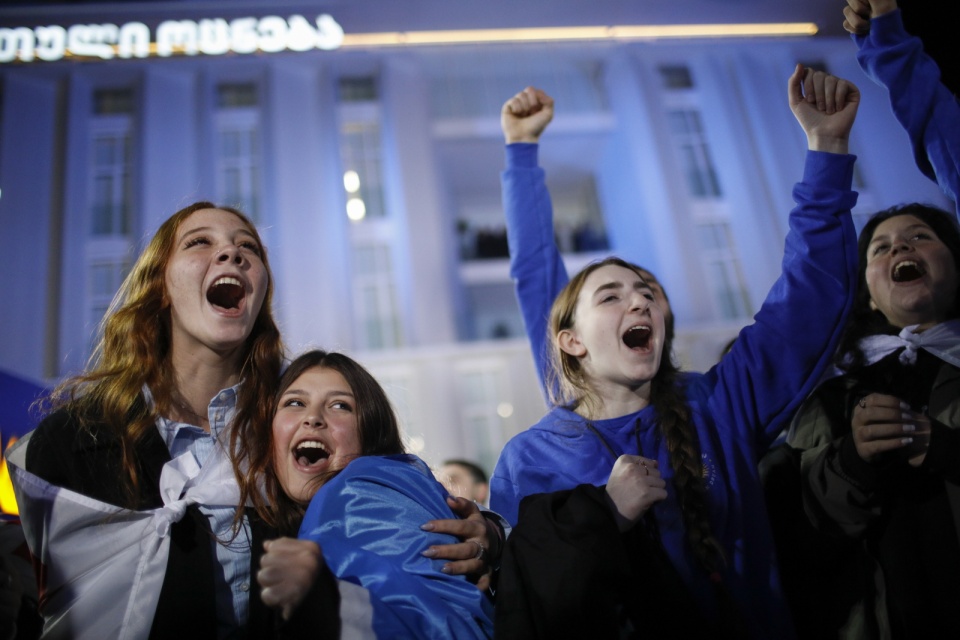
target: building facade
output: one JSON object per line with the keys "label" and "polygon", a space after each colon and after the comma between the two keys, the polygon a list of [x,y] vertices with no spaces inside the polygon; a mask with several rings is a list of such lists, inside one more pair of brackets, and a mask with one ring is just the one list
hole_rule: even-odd
{"label": "building facade", "polygon": [[[916,171],[907,139],[890,114],[886,96],[857,69],[852,43],[842,38],[811,37],[656,41],[616,40],[399,46],[342,44],[364,25],[308,10],[276,17],[271,2],[245,4],[246,15],[219,15],[217,3],[194,3],[188,14],[144,7],[94,15],[78,7],[49,14],[0,11],[0,357],[0,369],[47,384],[84,367],[99,322],[138,251],[167,216],[197,199],[238,206],[258,222],[275,270],[277,315],[291,355],[311,346],[350,352],[377,374],[399,410],[411,448],[433,464],[452,456],[476,459],[490,470],[505,440],[535,422],[544,410],[508,274],[499,183],[503,151],[498,117],[502,102],[529,84],[543,88],[557,99],[557,115],[540,148],[557,212],[556,233],[572,270],[609,252],[646,266],[663,281],[677,317],[677,359],[688,368],[705,369],[756,310],[779,272],[792,186],[801,174],[805,140],[785,101],[786,80],[797,60],[851,79],[863,89],[863,102],[851,145],[857,155],[861,216],[898,202],[917,200],[946,204],[939,191]],[[186,19],[196,26],[193,36],[160,28]],[[55,58],[61,31],[64,45],[85,54]],[[331,47],[302,45],[304,32]],[[378,29],[390,28],[390,15],[378,17]]]}

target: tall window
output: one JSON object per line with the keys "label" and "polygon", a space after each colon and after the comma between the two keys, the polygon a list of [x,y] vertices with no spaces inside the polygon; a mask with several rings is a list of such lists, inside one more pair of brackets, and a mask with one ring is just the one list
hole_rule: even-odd
{"label": "tall window", "polygon": [[132,90],[128,89],[113,90],[98,90],[94,92],[94,114],[91,124],[91,191],[92,195],[91,210],[91,235],[99,237],[108,236],[126,236],[130,233],[131,203],[131,141],[133,102]]}
{"label": "tall window", "polygon": [[[128,250],[126,255],[114,255],[92,256],[89,263],[87,289],[89,293],[88,299],[89,317],[91,328],[95,328],[106,314],[115,295],[119,289],[131,266]],[[88,348],[92,350],[98,337],[95,331],[90,331]]]}
{"label": "tall window", "polygon": [[472,457],[487,468],[494,468],[499,451],[493,443],[503,432],[502,419],[512,414],[512,406],[502,402],[502,386],[504,386],[504,372],[500,363],[488,362],[477,362],[458,370],[457,375],[458,403],[460,410],[460,418],[462,433],[466,442],[466,447]]}
{"label": "tall window", "polygon": [[259,115],[257,86],[252,83],[238,84],[222,84],[217,87],[217,112],[215,116],[217,144],[216,192],[219,202],[238,207],[255,221],[259,219],[260,208]]}
{"label": "tall window", "polygon": [[743,278],[738,261],[733,252],[733,244],[728,221],[721,219],[711,221],[699,220],[696,227],[700,251],[700,259],[706,270],[709,285],[719,309],[720,316],[725,319],[743,318],[751,315],[751,307],[742,283]]}
{"label": "tall window", "polygon": [[381,138],[379,122],[367,120],[356,120],[343,123],[341,127],[341,155],[344,171],[344,185],[348,206],[348,214],[352,220],[383,218],[386,214],[383,195],[381,151]]}
{"label": "tall window", "polygon": [[360,343],[360,348],[379,349],[398,347],[402,345],[402,335],[390,246],[384,243],[371,243],[354,247],[353,280],[354,309],[358,327],[357,338]]}
{"label": "tall window", "polygon": [[346,215],[350,220],[350,240],[353,251],[353,303],[357,325],[355,337],[359,349],[387,349],[403,346],[403,334],[397,294],[397,280],[392,241],[397,235],[394,221],[389,214],[384,193],[381,122],[379,97],[375,77],[343,77],[339,84],[339,119],[340,147]]}
{"label": "tall window", "polygon": [[95,330],[129,269],[133,246],[134,229],[133,210],[133,121],[135,105],[134,92],[129,88],[115,89],[94,90],[92,116],[90,124],[89,201],[89,228],[85,251],[86,274],[84,296],[86,313],[85,322],[89,332],[89,347],[93,347],[96,337]]}
{"label": "tall window", "polygon": [[415,367],[407,365],[378,367],[371,370],[386,393],[396,413],[404,443],[408,452],[422,455],[426,446],[426,441],[423,434],[423,422],[420,409],[420,404],[415,400],[419,396]]}
{"label": "tall window", "polygon": [[672,135],[687,184],[691,196],[698,198],[719,198],[722,194],[702,125],[699,111],[688,108],[678,108],[669,111],[667,115]]}
{"label": "tall window", "polygon": [[343,77],[339,83],[340,121],[340,152],[344,175],[343,179],[349,218],[355,222],[384,218],[387,214],[384,202],[379,96],[375,77]]}
{"label": "tall window", "polygon": [[726,200],[701,115],[700,96],[689,68],[684,65],[663,65],[658,68],[663,89],[664,105],[671,138],[687,191],[689,215],[694,226],[698,257],[712,295],[715,311],[720,318],[727,320],[749,317],[752,312],[743,275],[730,226],[729,204]]}

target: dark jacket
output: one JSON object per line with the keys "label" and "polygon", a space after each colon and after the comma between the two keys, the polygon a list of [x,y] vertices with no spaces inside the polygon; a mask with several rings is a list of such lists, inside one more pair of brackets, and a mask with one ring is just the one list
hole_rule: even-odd
{"label": "dark jacket", "polygon": [[[113,505],[141,510],[163,507],[158,485],[162,469],[171,457],[158,429],[151,429],[135,450],[139,485],[131,497],[124,488],[127,475],[123,470],[120,441],[114,433],[95,423],[84,430],[67,410],[59,410],[43,420],[31,437],[26,457],[27,470],[50,483]],[[190,506],[182,520],[171,526],[169,554],[166,572],[151,630],[150,638],[217,638],[214,573],[216,560],[210,527],[197,506]],[[301,625],[308,626],[312,637],[339,637],[339,595],[335,579],[326,568],[307,599],[289,623],[281,624],[279,616],[262,602],[256,576],[265,540],[279,536],[278,532],[261,521],[252,510],[248,510],[251,534],[251,585],[246,635],[253,638],[297,636],[290,628]]]}

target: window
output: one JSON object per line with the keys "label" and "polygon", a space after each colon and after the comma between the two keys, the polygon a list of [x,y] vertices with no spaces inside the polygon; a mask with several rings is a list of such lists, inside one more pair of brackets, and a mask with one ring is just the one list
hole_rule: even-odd
{"label": "window", "polygon": [[416,371],[413,367],[403,366],[393,366],[384,368],[380,367],[371,371],[384,390],[397,416],[401,432],[407,452],[422,455],[426,445],[426,441],[423,435],[423,423],[418,408],[419,404],[415,400],[418,396]]}
{"label": "window", "polygon": [[341,127],[341,156],[344,172],[344,187],[346,194],[347,214],[353,222],[359,222],[365,219],[382,218],[386,216],[382,180],[381,138],[379,121],[345,121]]}
{"label": "window", "polygon": [[751,316],[751,307],[743,286],[743,277],[740,271],[739,263],[733,250],[733,244],[728,223],[724,220],[715,220],[711,222],[699,222],[696,228],[702,264],[705,266],[710,290],[714,292],[714,296],[721,318],[730,320]]}
{"label": "window", "polygon": [[698,259],[712,296],[715,315],[727,321],[748,317],[752,314],[744,277],[738,260],[735,241],[731,230],[729,209],[711,152],[707,132],[701,116],[700,95],[696,87],[694,75],[686,65],[666,64],[658,67],[663,90],[662,93],[668,129],[688,197],[687,212],[693,224]]}
{"label": "window", "polygon": [[403,330],[398,301],[397,274],[394,262],[393,242],[397,235],[394,221],[390,218],[384,193],[381,117],[376,79],[371,76],[341,78],[339,85],[339,117],[340,151],[343,179],[345,213],[351,221],[349,233],[353,254],[353,303],[357,325],[355,337],[359,349],[388,349],[403,346]]}
{"label": "window", "polygon": [[503,388],[507,387],[502,367],[499,363],[489,362],[479,362],[457,370],[458,404],[460,408],[461,432],[464,438],[465,450],[469,456],[481,463],[482,467],[493,468],[500,450],[492,442],[503,434],[503,418],[511,414],[514,408],[508,403],[503,402]]}
{"label": "window", "polygon": [[258,107],[258,93],[256,85],[249,83],[238,84],[224,83],[217,86],[217,105],[219,109],[225,109],[251,107]]}
{"label": "window", "polygon": [[353,286],[355,314],[358,325],[357,337],[360,348],[373,349],[395,348],[401,346],[403,342],[390,248],[387,244],[372,243],[354,247],[354,266]]}
{"label": "window", "polygon": [[134,91],[130,88],[106,88],[94,90],[93,97],[93,112],[96,116],[119,115],[131,115],[134,111]]}
{"label": "window", "polygon": [[661,65],[658,69],[664,87],[669,90],[686,89],[692,89],[694,85],[692,77],[688,67],[684,65]]}
{"label": "window", "polygon": [[258,221],[260,212],[260,148],[259,141],[260,129],[257,86],[251,83],[241,84],[222,84],[217,87],[217,101],[218,109],[215,118],[217,152],[216,191],[219,202],[236,207],[250,216],[252,220]]}
{"label": "window", "polygon": [[338,94],[340,103],[351,103],[360,102],[375,103],[379,99],[377,82],[375,77],[369,76],[360,76],[358,77],[344,77],[340,79],[338,87]]}
{"label": "window", "polygon": [[91,327],[89,348],[92,349],[98,336],[95,330],[107,312],[114,297],[119,289],[131,266],[129,259],[125,255],[117,257],[92,258],[89,263],[87,289],[88,311],[87,326]]}
{"label": "window", "polygon": [[131,133],[133,125],[134,93],[131,88],[102,88],[93,91],[93,115],[90,128],[91,136],[90,182],[91,200],[91,234],[95,236],[127,236],[130,232],[131,202]]}
{"label": "window", "polygon": [[130,233],[131,199],[130,167],[131,161],[130,123],[128,118],[110,118],[99,121],[92,129],[93,137],[92,141],[91,184],[92,197],[91,210],[91,234],[95,236],[125,236]]}
{"label": "window", "polygon": [[96,329],[104,316],[130,267],[135,235],[133,172],[134,168],[134,136],[135,94],[132,88],[108,88],[94,90],[92,96],[93,106],[89,129],[89,224],[85,250],[84,321],[88,331],[87,349],[92,349],[98,337]]}
{"label": "window", "polygon": [[716,198],[722,195],[701,122],[699,111],[691,109],[675,109],[667,113],[670,129],[690,194],[698,198]]}
{"label": "window", "polygon": [[431,76],[431,103],[433,114],[438,120],[451,119],[486,119],[499,112],[504,100],[526,86],[536,86],[544,89],[558,101],[566,115],[603,113],[608,110],[607,96],[603,84],[603,64],[597,61],[567,58],[565,53],[555,50],[545,56],[533,56],[519,55],[511,49],[501,55],[486,48],[482,51],[465,48],[457,51],[447,50],[444,54],[425,61]]}

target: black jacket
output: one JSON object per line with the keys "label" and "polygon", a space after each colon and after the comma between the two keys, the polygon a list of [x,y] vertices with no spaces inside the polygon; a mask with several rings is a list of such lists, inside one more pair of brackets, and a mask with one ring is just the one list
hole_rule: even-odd
{"label": "black jacket", "polygon": [[[26,469],[50,483],[116,506],[140,509],[163,507],[159,484],[162,467],[172,458],[158,430],[151,430],[135,450],[139,483],[132,502],[124,488],[127,475],[123,470],[120,440],[112,432],[95,423],[88,429],[81,428],[68,410],[59,410],[43,420],[31,437],[26,456]],[[206,519],[196,506],[191,506],[182,520],[172,525],[167,568],[151,630],[150,638],[217,638],[214,573],[216,560],[211,531]],[[264,541],[278,536],[278,532],[266,526],[252,510],[248,510],[251,533],[251,581],[247,633],[249,638],[296,637],[300,628],[309,628],[311,637],[339,637],[339,595],[336,580],[326,568],[310,594],[289,623],[281,623],[276,612],[263,604],[256,578]]]}

